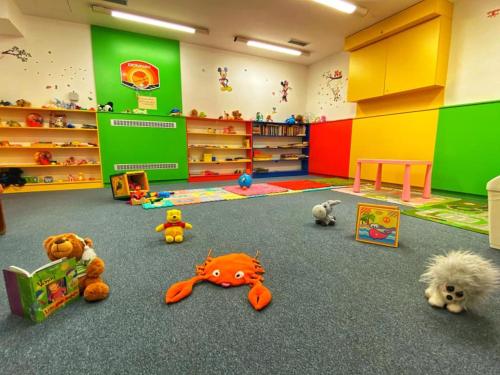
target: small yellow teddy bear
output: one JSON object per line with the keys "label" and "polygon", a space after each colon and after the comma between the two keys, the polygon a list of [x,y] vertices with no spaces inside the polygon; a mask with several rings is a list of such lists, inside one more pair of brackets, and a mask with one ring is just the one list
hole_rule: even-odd
{"label": "small yellow teddy bear", "polygon": [[158,233],[165,229],[165,239],[167,243],[171,243],[175,242],[179,243],[183,241],[184,228],[187,229],[192,229],[192,224],[182,221],[182,215],[181,211],[176,209],[166,211],[166,222],[157,226],[155,229]]}

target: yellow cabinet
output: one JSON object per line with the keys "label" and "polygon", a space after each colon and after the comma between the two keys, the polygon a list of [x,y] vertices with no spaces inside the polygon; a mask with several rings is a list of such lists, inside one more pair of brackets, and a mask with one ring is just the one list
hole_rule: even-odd
{"label": "yellow cabinet", "polygon": [[350,53],[350,58],[348,88],[348,101],[354,102],[365,99],[384,95],[384,86],[386,71],[387,40],[383,40]]}
{"label": "yellow cabinet", "polygon": [[438,71],[440,36],[442,17],[439,17],[394,35],[387,39],[387,55],[386,74],[384,94],[391,94],[428,87],[437,86],[444,86],[445,80],[437,78]]}

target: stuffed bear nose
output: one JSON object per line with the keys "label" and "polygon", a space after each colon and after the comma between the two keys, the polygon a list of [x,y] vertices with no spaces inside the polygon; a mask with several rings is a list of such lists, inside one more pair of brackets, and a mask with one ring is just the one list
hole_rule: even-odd
{"label": "stuffed bear nose", "polygon": [[451,295],[447,295],[446,298],[446,299],[451,301],[452,299],[453,301],[453,297]]}
{"label": "stuffed bear nose", "polygon": [[63,239],[57,239],[55,242],[55,244],[59,245],[60,244],[64,243],[66,241]]}

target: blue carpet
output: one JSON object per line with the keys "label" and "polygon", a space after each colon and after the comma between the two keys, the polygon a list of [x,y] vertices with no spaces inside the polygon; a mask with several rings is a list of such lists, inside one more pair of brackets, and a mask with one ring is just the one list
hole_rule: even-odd
{"label": "blue carpet", "polygon": [[[107,263],[106,279],[112,288],[108,301],[90,304],[80,300],[38,325],[11,315],[4,288],[0,286],[0,372],[6,374],[323,374],[498,374],[500,363],[500,296],[496,296],[477,313],[455,315],[429,307],[423,295],[424,287],[417,281],[430,255],[452,249],[469,248],[500,265],[500,253],[489,249],[487,236],[405,216],[401,217],[400,248],[391,249],[354,241],[356,202],[369,200],[328,190],[297,194],[211,203],[181,207],[185,220],[193,224],[183,244],[166,245],[161,235],[153,229],[164,220],[165,210],[146,210],[113,200],[108,189],[11,195],[3,196],[9,233],[0,238],[0,266],[17,265],[31,270],[47,262],[41,241],[49,235],[71,231],[94,239],[96,251]],[[262,312],[255,312],[247,301],[248,287],[224,289],[210,284],[198,284],[189,298],[167,307],[162,300],[169,285],[194,275],[194,266],[204,261],[208,248],[214,248],[214,255],[243,251],[253,255],[257,249],[261,252],[260,260],[266,271],[264,284],[273,292],[273,302]],[[337,226],[325,228],[313,225],[311,206],[328,199],[341,199],[343,204],[336,206]],[[153,186],[157,191],[228,184],[177,184]]]}

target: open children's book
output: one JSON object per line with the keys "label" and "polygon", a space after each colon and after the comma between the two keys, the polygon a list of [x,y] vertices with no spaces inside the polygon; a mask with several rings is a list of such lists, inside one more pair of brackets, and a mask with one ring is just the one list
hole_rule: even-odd
{"label": "open children's book", "polygon": [[79,297],[79,291],[77,274],[76,269],[76,259],[72,258],[71,259],[63,258],[45,265],[30,273],[23,269],[15,266],[11,266],[3,271],[7,293],[11,310],[13,314],[19,315],[30,319],[37,322],[43,321],[50,315],[70,302]]}

